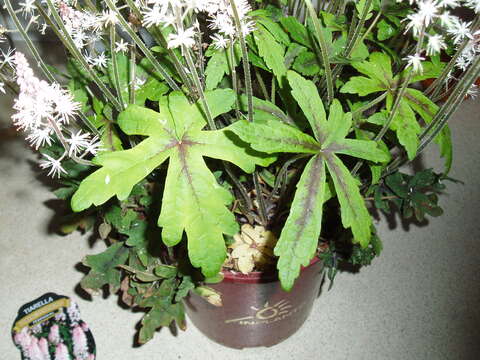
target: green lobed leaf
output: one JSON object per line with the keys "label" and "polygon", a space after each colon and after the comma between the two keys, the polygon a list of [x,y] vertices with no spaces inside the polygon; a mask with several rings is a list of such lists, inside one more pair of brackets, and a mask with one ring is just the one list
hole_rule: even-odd
{"label": "green lobed leaf", "polygon": [[82,287],[87,290],[98,290],[107,283],[115,290],[120,286],[120,282],[121,272],[115,268],[119,265],[124,264],[128,257],[128,249],[122,245],[124,243],[115,243],[109,247],[102,253],[95,255],[87,255],[83,261],[83,264],[91,268],[88,274],[82,279],[81,284]]}
{"label": "green lobed leaf", "polygon": [[367,209],[363,198],[360,193],[359,187],[356,180],[352,176],[349,170],[337,156],[333,154],[325,156],[327,166],[334,183],[336,193],[341,209],[341,215],[342,223],[345,228],[351,228],[355,243],[360,243],[362,247],[367,247],[371,236],[371,232],[370,228],[372,223],[371,217]]}
{"label": "green lobed leaf", "polygon": [[[405,99],[401,99],[400,102],[399,107],[392,121],[391,128],[395,131],[400,144],[405,147],[409,160],[412,160],[416,155],[419,142],[418,135],[421,131],[421,128],[416,119],[415,114]],[[387,109],[389,109],[393,100],[391,95],[387,95]]]}
{"label": "green lobed leaf", "polygon": [[305,46],[313,50],[313,44],[309,35],[306,27],[302,24],[296,18],[292,16],[282,17],[280,20],[281,25],[283,26],[286,32],[290,34],[291,38],[300,44]]}
{"label": "green lobed leaf", "polygon": [[357,94],[360,96],[365,96],[376,92],[385,91],[387,88],[376,80],[361,76],[354,76],[349,79],[342,87],[340,90],[341,93]]}
{"label": "green lobed leaf", "polygon": [[[420,115],[425,122],[427,124],[431,123],[435,114],[438,112],[439,106],[434,103],[419,90],[409,88],[406,91],[406,101],[413,110]],[[441,157],[445,158],[445,166],[444,173],[447,174],[450,170],[453,158],[453,149],[450,130],[447,124],[436,137],[435,140],[439,147]]]}
{"label": "green lobed leaf", "polygon": [[395,35],[398,31],[398,28],[390,23],[384,19],[383,19],[378,22],[377,29],[378,29],[377,33],[377,36],[378,40],[383,41],[388,39]]}
{"label": "green lobed leaf", "polygon": [[[216,88],[223,78],[225,74],[229,74],[231,71],[231,63],[230,49],[229,48],[225,49],[216,49],[207,64],[205,71],[205,90],[212,90]],[[240,48],[237,43],[234,48],[234,59],[233,65],[236,66],[239,64],[241,57],[241,52]]]}
{"label": "green lobed leaf", "polygon": [[288,35],[281,26],[277,23],[273,21],[268,17],[264,16],[258,16],[260,17],[256,17],[256,22],[263,25],[278,42],[283,44],[283,45],[287,46],[290,44],[290,40]]}
{"label": "green lobed leaf", "polygon": [[245,120],[234,122],[228,129],[232,131],[242,139],[247,142],[256,150],[269,153],[283,152],[302,153],[310,153],[314,154],[320,152],[320,144],[310,136],[291,126],[274,120],[269,120],[256,123],[250,123]]}
{"label": "green lobed leaf", "polygon": [[[253,97],[253,108],[254,112],[253,117],[255,122],[259,121],[274,120],[282,121],[291,125],[295,125],[292,119],[291,119],[278,107],[274,104],[268,101]],[[244,111],[248,111],[248,104],[246,95],[242,95],[239,99],[240,105],[240,110]]]}
{"label": "green lobed leaf", "polygon": [[295,60],[297,56],[303,52],[309,51],[307,49],[307,48],[296,43],[292,42],[287,48],[287,50],[284,59],[284,63],[287,69],[291,67]]}
{"label": "green lobed leaf", "polygon": [[324,107],[318,92],[317,88],[313,82],[305,79],[300,75],[292,71],[288,71],[287,78],[291,88],[292,88],[292,95],[298,103],[308,120],[317,140],[321,143],[326,139],[326,133],[327,127],[326,115]]}
{"label": "green lobed leaf", "polygon": [[307,266],[315,254],[321,229],[324,198],[326,181],[324,160],[322,156],[317,155],[310,159],[305,168],[297,185],[295,196],[290,209],[290,213],[283,228],[281,235],[274,250],[275,255],[280,257],[277,266],[282,287],[285,291],[289,291],[293,286],[295,280],[298,276],[302,265]]}
{"label": "green lobed leaf", "polygon": [[342,141],[349,134],[352,123],[352,118],[351,113],[344,113],[340,101],[337,99],[333,99],[331,106],[330,104],[327,126],[326,130],[328,135],[322,144],[322,148],[325,148],[333,142],[336,141]]}
{"label": "green lobed leaf", "polygon": [[261,57],[265,62],[267,66],[274,74],[277,78],[280,84],[282,84],[282,78],[286,75],[287,69],[285,66],[284,61],[285,47],[278,43],[275,39],[263,26],[259,25],[257,29],[254,33],[255,42],[258,48],[258,52]]}
{"label": "green lobed leaf", "polygon": [[370,54],[368,61],[354,62],[353,61],[352,65],[356,70],[374,80],[377,80],[380,84],[384,84],[385,87],[388,87],[388,84],[392,82],[393,78],[391,62],[390,58],[388,55],[381,52],[374,52]]}
{"label": "green lobed leaf", "polygon": [[376,142],[369,140],[345,139],[337,142],[332,146],[332,150],[337,154],[343,154],[376,162],[386,162],[390,161],[391,157],[390,153],[379,147]]}
{"label": "green lobed leaf", "polygon": [[[176,244],[181,240],[183,232],[187,233],[189,256],[192,264],[197,267],[201,267],[205,276],[212,276],[218,272],[226,256],[226,252],[223,234],[234,235],[238,230],[238,225],[233,215],[227,207],[233,200],[231,193],[220,186],[206,165],[203,157],[207,156],[233,162],[248,172],[252,172],[256,164],[267,166],[275,159],[248,149],[245,143],[230,135],[228,128],[216,131],[202,131],[206,123],[201,106],[197,104],[190,104],[184,95],[174,92],[167,97],[160,99],[160,113],[134,105],[129,106],[119,117],[119,125],[126,134],[147,136],[147,138],[130,150],[101,153],[94,161],[102,167],[86,178],[72,198],[72,208],[77,211],[88,207],[92,204],[99,205],[115,195],[120,199],[127,198],[134,186],[169,157],[169,163],[160,216],[158,222],[162,229],[162,239],[168,245]],[[229,89],[220,89],[206,93],[211,112],[214,117],[231,109],[234,102],[234,92]]]}
{"label": "green lobed leaf", "polygon": [[292,68],[303,75],[308,76],[312,76],[318,74],[320,70],[319,62],[316,55],[312,52],[308,51],[302,51],[296,58],[293,64]]}

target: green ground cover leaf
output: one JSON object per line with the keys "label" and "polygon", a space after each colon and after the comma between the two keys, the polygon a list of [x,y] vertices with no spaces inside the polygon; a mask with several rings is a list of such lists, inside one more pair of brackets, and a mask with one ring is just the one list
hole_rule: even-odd
{"label": "green ground cover leaf", "polygon": [[122,245],[124,243],[115,243],[109,247],[102,253],[95,255],[87,255],[83,261],[83,264],[90,267],[90,271],[81,281],[81,287],[88,291],[99,291],[103,286],[107,284],[111,286],[114,293],[120,285],[121,273],[117,266],[125,263],[128,257],[128,249]]}
{"label": "green ground cover leaf", "polygon": [[287,77],[292,91],[291,93],[303,111],[308,120],[313,131],[316,139],[321,142],[326,139],[325,132],[327,127],[325,110],[315,85],[312,81],[307,80],[297,73],[293,71],[288,71]]}
{"label": "green ground cover leaf", "polygon": [[284,46],[277,42],[273,36],[262,26],[258,24],[257,30],[254,32],[255,42],[258,48],[258,53],[264,61],[267,66],[274,74],[278,80],[281,86],[283,77],[286,75],[287,69],[284,63],[285,50]]}
{"label": "green ground cover leaf", "polygon": [[[217,274],[226,256],[226,251],[223,234],[234,235],[239,229],[234,217],[227,207],[233,200],[232,193],[220,186],[212,173],[205,164],[204,156],[232,162],[247,172],[253,172],[256,164],[267,166],[273,161],[273,157],[253,151],[227,128],[214,131],[203,130],[206,124],[202,109],[198,103],[190,104],[184,95],[176,91],[160,100],[160,113],[134,105],[130,106],[119,115],[118,124],[126,134],[147,137],[133,148],[128,150],[102,153],[93,160],[102,167],[84,179],[72,199],[72,208],[76,211],[80,211],[92,205],[99,205],[116,195],[120,201],[126,199],[134,186],[169,158],[167,175],[158,224],[162,227],[162,240],[169,246],[175,245],[181,240],[183,232],[187,233],[189,257],[193,265],[201,268],[206,278]],[[215,117],[231,109],[235,100],[233,91],[229,89],[222,89],[206,93],[211,113]]]}
{"label": "green ground cover leaf", "polygon": [[316,253],[321,227],[326,180],[324,159],[321,155],[316,155],[310,159],[305,168],[297,185],[297,190],[292,204],[290,213],[280,237],[274,250],[275,255],[279,257],[277,266],[279,270],[279,276],[285,289],[291,289],[300,272],[301,266],[307,266]]}
{"label": "green ground cover leaf", "polygon": [[368,246],[371,235],[371,219],[357,183],[343,163],[335,154],[343,154],[376,162],[387,162],[391,155],[384,149],[379,148],[376,142],[369,140],[359,140],[346,138],[351,130],[352,118],[350,113],[345,114],[339,101],[335,99],[330,106],[328,121],[321,99],[313,82],[305,79],[293,71],[289,71],[287,76],[293,95],[309,122],[316,139],[294,128],[275,120],[249,123],[245,122],[237,122],[231,128],[241,139],[249,143],[255,149],[271,153],[279,152],[304,153],[311,153],[312,157],[301,174],[287,220],[282,230],[279,241],[274,251],[279,258],[277,266],[282,286],[287,291],[291,289],[302,265],[306,265],[314,255],[321,230],[322,208],[325,200],[331,196],[331,191],[327,195],[325,164],[332,179],[341,209],[342,221],[345,228],[351,228],[355,243],[360,243],[362,247]]}
{"label": "green ground cover leaf", "polygon": [[[231,70],[231,62],[230,49],[216,49],[213,53],[208,62],[205,71],[205,86],[206,90],[212,90],[216,88],[226,74],[230,74]],[[235,44],[234,50],[233,65],[236,66],[239,64],[241,57],[241,52],[239,44]]]}

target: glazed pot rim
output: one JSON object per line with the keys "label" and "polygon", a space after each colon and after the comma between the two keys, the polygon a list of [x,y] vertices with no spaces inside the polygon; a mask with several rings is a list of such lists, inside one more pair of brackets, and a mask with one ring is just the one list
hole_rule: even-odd
{"label": "glazed pot rim", "polygon": [[[271,270],[263,272],[257,271],[251,272],[247,274],[230,270],[222,270],[224,277],[223,281],[227,282],[244,283],[258,283],[271,282],[278,281],[278,273],[275,268]],[[302,266],[301,271],[302,271],[306,268],[310,267],[322,260],[317,256],[315,256],[307,267]]]}

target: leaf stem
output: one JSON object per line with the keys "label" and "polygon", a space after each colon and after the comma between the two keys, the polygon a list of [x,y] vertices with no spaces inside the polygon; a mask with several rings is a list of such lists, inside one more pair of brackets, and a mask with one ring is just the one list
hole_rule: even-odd
{"label": "leaf stem", "polygon": [[227,0],[230,2],[234,19],[236,30],[237,36],[238,36],[242,53],[242,62],[244,71],[245,83],[245,89],[247,97],[248,113],[248,121],[251,122],[253,121],[253,94],[251,76],[248,55],[248,51],[243,33],[242,25],[239,17],[237,8],[234,0]]}
{"label": "leaf stem", "polygon": [[[157,28],[152,28],[152,35],[157,42],[165,49],[171,58],[174,66],[182,80],[183,84],[187,86],[192,95],[194,95],[194,91],[192,81],[187,74],[177,55],[173,50],[168,48],[167,42],[161,31]],[[143,18],[143,16],[133,0],[125,0],[130,8],[139,19]]]}
{"label": "leaf stem", "polygon": [[112,24],[110,27],[110,52],[113,70],[115,88],[116,88],[117,95],[119,99],[122,109],[125,109],[125,105],[122,93],[122,89],[121,89],[119,72],[115,49],[116,33],[115,25]]}
{"label": "leaf stem", "polygon": [[[333,80],[331,66],[330,64],[328,46],[325,38],[323,35],[320,23],[317,16],[312,4],[310,0],[303,0],[306,6],[314,25],[316,34],[318,39],[321,51],[321,55],[325,73],[327,89],[327,105],[333,101],[334,93]],[[368,0],[366,1],[372,1]]]}
{"label": "leaf stem", "polygon": [[227,56],[227,60],[229,61],[229,65],[231,69],[232,82],[233,88],[235,95],[235,116],[237,120],[240,120],[241,116],[240,111],[239,92],[238,87],[238,82],[236,69],[235,65],[235,61],[234,40],[232,36],[231,38],[231,42],[230,46],[228,50],[230,52],[230,56]]}
{"label": "leaf stem", "polygon": [[193,76],[194,83],[196,87],[196,91],[197,91],[203,106],[207,121],[211,130],[216,130],[216,126],[213,118],[212,117],[210,109],[202,87],[199,76],[194,63],[191,55],[189,49],[182,45],[183,52],[185,57],[191,73]]}
{"label": "leaf stem", "polygon": [[368,103],[353,111],[352,113],[352,117],[354,118],[360,115],[367,110],[371,108],[385,99],[387,95],[387,91],[379,96]]}

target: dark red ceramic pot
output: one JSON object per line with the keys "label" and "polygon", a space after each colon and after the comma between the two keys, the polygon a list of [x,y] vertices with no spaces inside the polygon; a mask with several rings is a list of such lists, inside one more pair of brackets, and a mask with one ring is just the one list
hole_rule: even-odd
{"label": "dark red ceramic pot", "polygon": [[209,286],[222,293],[223,306],[217,307],[212,305],[199,296],[192,293],[185,301],[187,315],[196,327],[212,340],[223,345],[234,348],[265,346],[272,346],[284,340],[296,332],[305,321],[311,310],[314,301],[318,294],[323,271],[323,263],[317,257],[306,267],[302,268],[301,273],[290,293],[282,290],[276,273],[270,273],[254,272],[247,275],[229,272],[224,272],[224,280],[220,283]]}

